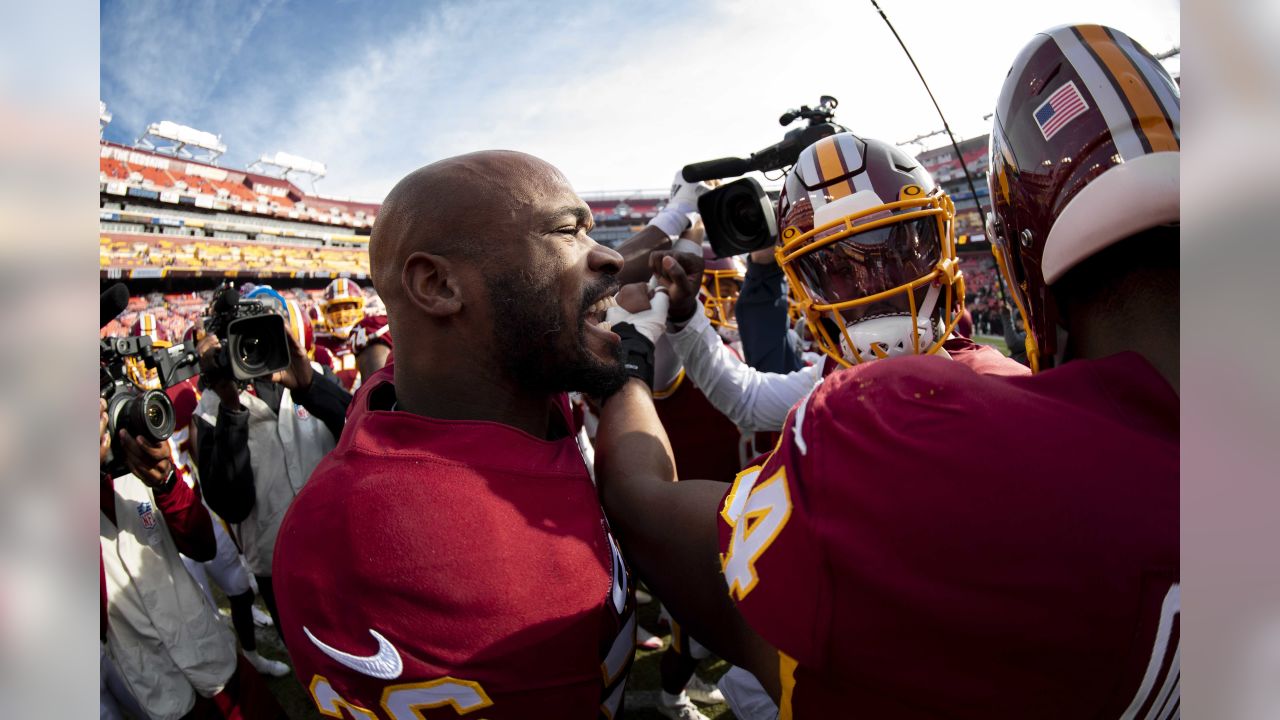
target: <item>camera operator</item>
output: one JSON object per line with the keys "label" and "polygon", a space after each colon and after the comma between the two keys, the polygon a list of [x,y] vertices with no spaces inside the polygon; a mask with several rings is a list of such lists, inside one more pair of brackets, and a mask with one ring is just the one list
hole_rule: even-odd
{"label": "camera operator", "polygon": [[289,367],[270,376],[251,380],[244,388],[217,362],[223,343],[213,332],[203,336],[198,344],[204,384],[212,391],[203,393],[194,420],[194,445],[206,500],[211,508],[228,522],[237,524],[237,533],[247,562],[256,579],[260,593],[279,629],[279,622],[271,579],[271,566],[277,531],[288,507],[320,460],[333,448],[342,431],[351,395],[306,354],[305,314],[289,311],[288,303],[268,287],[264,303],[285,317],[288,327]]}
{"label": "camera operator", "polygon": [[[152,442],[121,427],[116,448],[129,472],[115,477],[103,470],[100,488],[100,580],[102,615],[101,639],[108,657],[118,670],[128,695],[152,718],[276,718],[284,715],[272,696],[262,686],[256,671],[237,655],[234,637],[184,567],[178,552],[198,560],[211,560],[217,552],[211,518],[193,490],[178,477],[166,442]],[[100,401],[100,464],[106,467],[112,444],[105,398]],[[117,694],[102,698],[109,713]],[[119,697],[127,707],[131,698]]]}
{"label": "camera operator", "polygon": [[783,271],[777,264],[772,247],[752,252],[748,255],[746,274],[735,306],[744,358],[747,364],[760,371],[784,374],[801,369],[804,364],[791,339],[789,331],[787,290]]}

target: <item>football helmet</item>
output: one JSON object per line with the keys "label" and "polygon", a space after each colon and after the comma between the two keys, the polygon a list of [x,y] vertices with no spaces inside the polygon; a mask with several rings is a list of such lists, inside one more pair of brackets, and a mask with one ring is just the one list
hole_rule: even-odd
{"label": "football helmet", "polygon": [[774,253],[818,347],[843,366],[906,354],[935,354],[958,322],[957,298],[964,298],[964,286],[955,251],[953,202],[914,158],[889,143],[844,132],[821,139],[803,150],[787,176],[779,200],[780,243]]}
{"label": "football helmet", "polygon": [[717,258],[709,245],[703,245],[704,270],[702,277],[701,295],[703,300],[704,311],[713,326],[737,330],[734,308],[745,276],[744,269],[736,258]]}
{"label": "football helmet", "polygon": [[314,357],[315,344],[314,339],[314,329],[307,313],[303,311],[297,300],[287,299],[286,304],[287,313],[286,317],[290,331],[301,346],[306,352],[308,357]]}
{"label": "football helmet", "polygon": [[[166,327],[160,323],[156,315],[150,312],[139,312],[135,322],[129,329],[129,337],[150,337],[152,348],[167,348],[172,346],[172,337]],[[129,357],[124,360],[126,373],[134,383],[148,389],[161,389],[158,373],[156,369],[147,367],[144,361],[138,357]]]}
{"label": "football helmet", "polygon": [[137,320],[129,330],[129,335],[135,337],[150,336],[153,347],[166,348],[172,346],[172,339],[167,328],[160,323],[156,315],[150,312],[138,313]]}
{"label": "football helmet", "polygon": [[307,306],[306,311],[308,318],[311,323],[314,332],[323,332],[326,327],[325,317],[318,303],[312,303]]}
{"label": "football helmet", "polygon": [[[1152,55],[1122,32],[1097,25],[1061,26],[1036,35],[1015,58],[998,97],[990,140],[988,183],[992,205],[987,228],[994,254],[1016,306],[1026,320],[1027,360],[1034,371],[1052,365],[1059,348],[1058,310],[1049,287],[1080,262],[1116,242],[1149,228],[1179,223],[1180,94],[1178,86]],[[1152,251],[1176,252],[1176,247]]]}
{"label": "football helmet", "polygon": [[325,288],[321,307],[326,323],[327,332],[340,339],[347,338],[356,324],[364,317],[365,296],[357,284],[346,278],[337,278]]}

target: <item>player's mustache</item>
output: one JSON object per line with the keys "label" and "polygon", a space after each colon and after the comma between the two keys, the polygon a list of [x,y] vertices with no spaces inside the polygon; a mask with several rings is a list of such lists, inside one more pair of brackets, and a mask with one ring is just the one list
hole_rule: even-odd
{"label": "player's mustache", "polygon": [[592,305],[603,296],[616,294],[620,288],[620,283],[615,276],[608,275],[593,283],[584,289],[583,298],[580,308],[580,313],[584,313]]}

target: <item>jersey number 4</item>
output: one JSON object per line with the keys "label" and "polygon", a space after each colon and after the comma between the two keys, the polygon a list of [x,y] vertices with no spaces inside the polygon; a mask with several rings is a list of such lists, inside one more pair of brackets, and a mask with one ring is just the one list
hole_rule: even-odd
{"label": "jersey number 4", "polygon": [[740,602],[753,590],[759,579],[755,565],[761,556],[778,536],[790,518],[792,506],[784,467],[780,467],[767,481],[759,482],[761,467],[746,470],[739,474],[725,501],[721,514],[728,526],[732,528],[732,536],[727,552],[722,558],[722,569],[732,597]]}
{"label": "jersey number 4", "polygon": [[[392,720],[420,720],[423,716],[421,710],[450,707],[460,715],[494,705],[479,683],[446,677],[432,681],[390,686],[384,690],[381,700],[382,711]],[[310,685],[310,693],[320,713],[329,717],[344,718],[343,709],[355,720],[379,720],[379,715],[369,709],[353,704],[342,698],[324,677],[315,674]]]}

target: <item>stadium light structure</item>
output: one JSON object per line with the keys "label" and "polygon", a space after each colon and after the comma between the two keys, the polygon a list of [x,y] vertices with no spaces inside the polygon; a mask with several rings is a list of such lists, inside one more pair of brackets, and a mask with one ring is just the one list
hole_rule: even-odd
{"label": "stadium light structure", "polygon": [[325,164],[280,151],[270,154],[264,154],[252,163],[247,166],[248,170],[258,172],[280,178],[292,180],[289,174],[294,173],[306,176],[309,180],[313,194],[315,194],[315,182],[325,176],[327,172]]}
{"label": "stadium light structure", "polygon": [[102,136],[106,126],[112,121],[112,115],[108,110],[105,102],[100,100],[100,137]]}
{"label": "stadium light structure", "polygon": [[214,164],[226,150],[226,145],[221,142],[220,136],[169,121],[162,121],[147,126],[146,130],[136,143],[137,147],[163,154]]}
{"label": "stadium light structure", "polygon": [[919,135],[911,139],[895,143],[900,147],[907,145],[916,145],[919,150],[923,150],[925,146],[924,141],[937,136],[946,134],[946,131],[941,129],[932,132]]}

